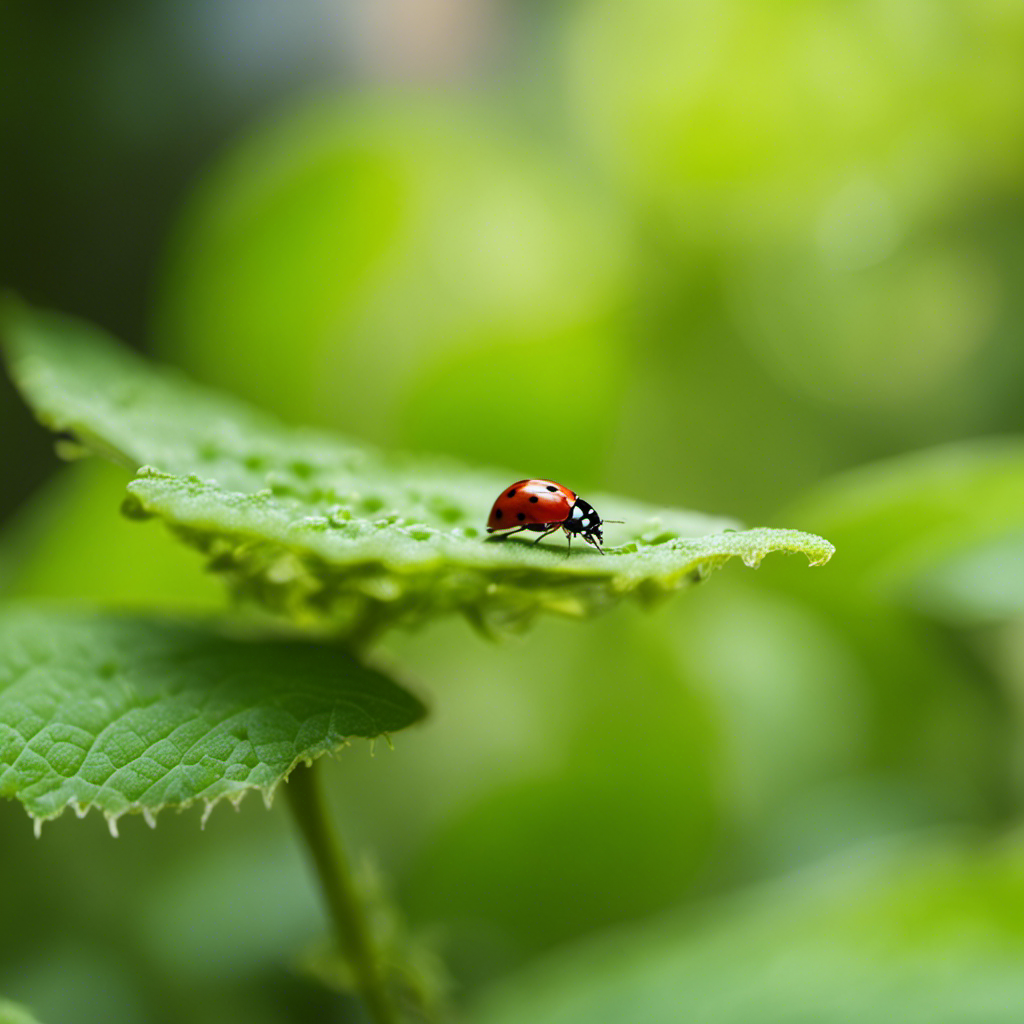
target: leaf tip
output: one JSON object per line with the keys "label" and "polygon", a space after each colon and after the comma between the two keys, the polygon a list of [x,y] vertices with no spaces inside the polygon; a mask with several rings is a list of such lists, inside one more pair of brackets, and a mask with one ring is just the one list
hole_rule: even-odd
{"label": "leaf tip", "polygon": [[813,557],[808,552],[809,564],[810,568],[822,566],[829,562],[835,551],[835,547],[830,543],[823,540],[821,553],[817,557]]}

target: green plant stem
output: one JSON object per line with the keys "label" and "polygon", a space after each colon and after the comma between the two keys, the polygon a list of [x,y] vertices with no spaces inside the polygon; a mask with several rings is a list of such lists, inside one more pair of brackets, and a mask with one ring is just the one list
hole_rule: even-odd
{"label": "green plant stem", "polygon": [[307,768],[300,766],[292,773],[285,788],[290,807],[308,848],[334,924],[337,940],[353,971],[358,989],[374,1024],[400,1024],[400,1018],[388,994],[380,964],[374,949],[363,903],[356,889],[347,858],[329,819],[317,764]]}

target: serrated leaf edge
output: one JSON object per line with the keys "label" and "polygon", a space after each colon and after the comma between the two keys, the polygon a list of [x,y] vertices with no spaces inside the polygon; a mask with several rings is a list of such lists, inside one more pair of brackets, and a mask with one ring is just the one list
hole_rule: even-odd
{"label": "serrated leaf edge", "polygon": [[[106,811],[95,802],[83,803],[72,800],[53,813],[41,815],[35,814],[16,796],[12,798],[22,805],[32,822],[35,838],[41,838],[43,824],[60,818],[66,811],[72,811],[79,820],[83,819],[94,809],[102,815],[113,838],[119,838],[118,824],[121,818],[130,815],[139,814],[151,829],[156,829],[157,817],[162,811],[173,810],[179,814],[201,803],[203,807],[199,829],[204,829],[215,807],[226,801],[237,811],[243,799],[252,792],[259,792],[267,809],[271,809],[278,787],[286,782],[294,770],[301,765],[308,767],[325,756],[335,760],[341,752],[352,745],[351,739],[345,739],[339,746],[318,751],[316,754],[296,757],[279,779],[267,786],[252,784],[208,798],[197,796],[178,803],[165,803],[154,807],[134,803],[116,812]],[[392,750],[393,742],[389,734],[380,734]],[[369,738],[371,754],[377,737]]]}

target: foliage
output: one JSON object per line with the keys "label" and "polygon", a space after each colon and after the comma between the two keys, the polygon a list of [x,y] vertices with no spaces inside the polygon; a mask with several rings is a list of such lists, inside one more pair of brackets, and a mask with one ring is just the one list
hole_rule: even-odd
{"label": "foliage", "polygon": [[[513,543],[485,545],[468,518],[483,511],[507,477],[437,461],[391,456],[317,433],[284,428],[251,409],[151,368],[88,327],[9,303],[5,338],[13,374],[44,422],[62,434],[61,451],[70,456],[96,452],[137,471],[123,509],[132,518],[162,517],[176,533],[209,555],[211,567],[230,574],[237,592],[303,623],[329,624],[364,642],[382,625],[415,621],[457,608],[478,625],[529,617],[542,608],[582,616],[631,593],[646,601],[702,577],[733,555],[755,568],[770,550],[804,551],[814,565],[828,561],[833,548],[819,537],[786,530],[735,531],[726,521],[595,497],[608,513],[630,519],[626,542],[571,557]],[[385,678],[331,649],[231,640],[195,624],[94,614],[86,618],[27,611],[7,613],[0,656],[0,709],[4,726],[2,793],[21,799],[38,823],[70,806],[81,816],[96,805],[115,829],[118,816],[135,810],[151,821],[160,808],[238,799],[252,787],[268,796],[298,763],[341,748],[348,734],[373,736],[406,726],[423,714],[418,702]],[[347,896],[332,901],[361,994],[386,1015],[372,955]],[[348,892],[322,839],[311,843],[330,893]],[[323,836],[315,812],[299,814],[309,837]]]}
{"label": "foliage", "polygon": [[[282,418],[360,438],[360,444],[289,428],[132,357],[66,321],[12,310],[61,373],[33,379],[58,421],[79,411],[84,437],[61,436],[62,454],[105,453],[59,469],[10,379],[0,376],[0,553],[2,598],[128,610],[111,616],[242,639],[203,618],[243,596],[246,627],[279,632],[283,621],[365,645],[434,694],[432,721],[371,758],[364,743],[292,781],[320,775],[362,881],[368,849],[408,924],[373,929],[382,956],[414,968],[428,936],[450,971],[460,1020],[649,1019],[1000,1021],[1018,1005],[1020,820],[1024,799],[1024,514],[1022,288],[1024,5],[997,0],[681,4],[676,2],[424,5],[423,17],[395,19],[391,4],[331,6],[228,3],[206,5],[7,5],[2,14],[9,118],[7,284],[45,307],[73,310],[194,377]],[[14,926],[0,934],[0,991],[47,1021],[288,1024],[365,1019],[355,1002],[282,967],[306,947],[305,967],[350,993],[352,966],[339,964],[282,801],[265,813],[163,816],[155,833],[127,814],[113,843],[100,815],[62,815],[35,841],[18,801],[0,799],[0,907]],[[498,647],[458,621],[481,573],[532,573],[541,604],[578,615],[612,603],[607,582],[581,583],[631,557],[473,538],[499,486],[530,472],[567,481],[612,519],[611,548],[630,540],[625,501],[592,493],[602,481],[646,501],[816,531],[841,552],[821,574],[779,557],[652,606],[631,599],[587,626],[518,601],[513,584],[478,604],[490,625],[534,622]],[[408,526],[465,536],[494,566],[450,571],[451,591],[427,591],[434,569],[346,563],[336,539],[413,507],[415,520],[382,525],[385,547]],[[375,452],[361,442],[512,468],[465,483],[452,522],[424,501],[466,467]],[[331,461],[357,453],[381,507],[329,495],[335,476],[364,492],[366,480]],[[732,519],[686,516],[680,527],[735,542]],[[127,378],[140,403],[103,410],[103,399]],[[159,517],[148,528],[115,514],[132,473],[129,512]],[[410,495],[397,482],[427,468],[429,493]],[[290,453],[309,443],[312,473],[292,472]],[[210,422],[229,431],[228,444],[199,448]],[[450,610],[428,630],[384,629]],[[334,504],[350,508],[353,526],[331,526]],[[292,514],[329,525],[292,530]],[[406,538],[414,555],[441,542]],[[243,511],[261,538],[237,532]]]}
{"label": "foliage", "polygon": [[226,573],[237,593],[298,619],[326,622],[343,631],[369,632],[385,624],[413,621],[457,609],[478,624],[529,618],[541,609],[581,617],[629,595],[646,601],[702,578],[733,556],[754,567],[772,550],[804,552],[814,566],[828,561],[833,549],[826,540],[799,531],[762,529],[737,532],[728,521],[596,495],[592,499],[605,518],[626,520],[620,534],[610,534],[607,554],[536,549],[518,542],[483,545],[480,523],[509,474],[468,469],[446,461],[388,455],[317,432],[286,428],[236,402],[149,367],[85,325],[10,304],[5,332],[12,373],[45,424],[71,435],[85,450],[99,452],[137,471],[125,509],[130,516],[161,516],[180,536],[207,554],[211,568]]}
{"label": "foliage", "polygon": [[359,664],[342,651],[323,645],[231,639],[206,626],[153,618],[10,610],[0,612],[0,795],[19,799],[38,824],[72,807],[80,816],[96,806],[116,833],[116,820],[126,812],[141,812],[151,824],[157,811],[203,803],[207,814],[221,798],[236,803],[250,790],[259,790],[267,800],[298,763],[342,750],[350,737],[375,737],[405,728],[425,713],[418,700],[379,673]]}
{"label": "foliage", "polygon": [[836,578],[823,580],[823,586],[852,602],[868,600],[907,604],[927,597],[926,577],[947,563],[970,556],[973,551],[994,545],[1009,552],[1019,545],[1024,533],[1024,444],[1018,438],[1007,437],[964,441],[862,467],[820,485],[788,511],[799,519],[809,516],[843,539],[843,547],[851,556]]}
{"label": "foliage", "polygon": [[1024,933],[1021,922],[1021,849],[1018,841],[982,851],[966,845],[937,846],[893,842],[889,846],[824,863],[812,871],[739,894],[720,905],[714,915],[695,913],[667,917],[641,930],[607,935],[510,980],[469,1018],[475,1024],[508,1024],[528,1020],[537,1024],[633,1024],[637,1021],[713,1020],[725,1024],[762,1024],[790,1020],[812,1020],[826,1024],[864,1024],[886,1018],[922,1024],[939,1019],[950,1024],[1011,1024],[1018,1019],[1024,987],[1019,968],[1019,952]]}

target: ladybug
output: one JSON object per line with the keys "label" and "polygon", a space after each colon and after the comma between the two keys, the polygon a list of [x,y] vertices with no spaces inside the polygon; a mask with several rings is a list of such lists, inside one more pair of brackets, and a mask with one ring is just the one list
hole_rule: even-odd
{"label": "ladybug", "polygon": [[534,543],[561,528],[567,536],[570,550],[572,536],[579,536],[603,554],[602,519],[591,505],[565,486],[546,479],[529,479],[516,482],[506,488],[493,504],[488,521],[487,532],[497,534],[496,539],[504,539],[518,532],[531,531],[541,533]]}

